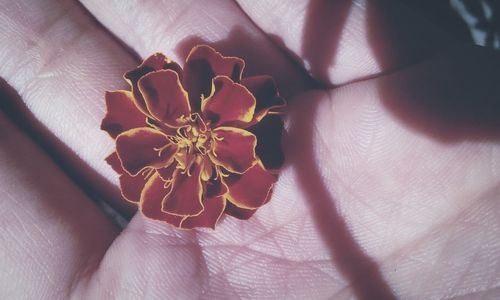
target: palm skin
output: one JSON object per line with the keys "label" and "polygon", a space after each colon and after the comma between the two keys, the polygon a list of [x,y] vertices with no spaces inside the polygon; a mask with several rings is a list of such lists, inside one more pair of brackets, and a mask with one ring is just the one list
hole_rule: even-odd
{"label": "palm skin", "polygon": [[[82,1],[83,6],[67,1],[44,0],[0,4],[0,75],[18,94],[39,125],[56,137],[44,145],[54,149],[41,149],[12,124],[5,114],[0,114],[0,161],[3,167],[0,176],[0,298],[27,299],[90,298],[145,299],[236,298],[273,299],[436,298],[494,299],[500,292],[499,178],[500,158],[498,114],[500,91],[497,84],[499,60],[497,55],[457,45],[447,50],[448,38],[423,21],[414,19],[404,11],[387,12],[387,1],[332,2],[330,6],[338,12],[332,40],[311,45],[309,36],[326,25],[310,15],[323,10],[311,2],[238,1],[239,6],[230,1],[166,1],[162,2]],[[103,160],[112,150],[112,141],[98,127],[104,113],[103,91],[125,87],[120,76],[137,63],[124,46],[128,46],[143,58],[159,50],[180,61],[191,39],[219,45],[226,54],[245,56],[249,73],[273,75],[290,102],[284,146],[288,158],[271,201],[247,222],[226,217],[215,230],[180,231],[136,215],[122,232],[118,229],[42,150],[65,152],[70,168],[95,186],[96,194],[117,205],[109,190],[116,190],[116,176]],[[324,88],[314,90],[300,68],[272,43],[279,40],[296,59],[307,66]],[[113,38],[84,11],[84,7],[121,41]],[[241,31],[252,46],[250,50],[241,45]]]}

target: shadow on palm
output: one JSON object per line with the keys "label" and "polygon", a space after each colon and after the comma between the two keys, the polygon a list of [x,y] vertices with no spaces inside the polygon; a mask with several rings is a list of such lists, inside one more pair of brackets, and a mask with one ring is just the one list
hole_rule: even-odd
{"label": "shadow on palm", "polygon": [[483,141],[500,139],[500,87],[498,83],[498,71],[500,67],[500,55],[492,51],[457,42],[446,33],[435,36],[423,36],[418,39],[400,34],[405,31],[411,32],[416,24],[407,21],[402,17],[414,12],[400,13],[404,6],[386,5],[383,9],[373,0],[367,7],[367,29],[372,50],[379,65],[389,72],[396,69],[399,61],[409,61],[412,66],[384,77],[377,79],[380,98],[395,118],[413,130],[423,133],[429,137],[444,143],[457,143],[466,140]]}

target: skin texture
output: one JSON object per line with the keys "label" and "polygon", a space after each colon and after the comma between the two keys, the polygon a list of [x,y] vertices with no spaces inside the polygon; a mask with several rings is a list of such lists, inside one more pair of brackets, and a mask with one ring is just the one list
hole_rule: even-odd
{"label": "skin texture", "polygon": [[[0,75],[4,81],[1,107],[12,116],[0,112],[0,298],[11,299],[114,299],[241,299],[326,299],[377,298],[436,299],[495,299],[500,293],[500,119],[499,54],[454,43],[450,37],[392,1],[260,1],[81,1],[24,0],[0,2]],[[245,74],[273,74],[283,95],[288,98],[287,131],[283,143],[288,158],[271,201],[247,222],[225,217],[215,230],[180,231],[136,215],[121,232],[99,209],[92,198],[101,198],[127,215],[131,207],[117,205],[117,176],[103,160],[113,150],[113,142],[99,127],[105,110],[104,91],[127,87],[120,76],[139,63],[133,52],[143,59],[158,50],[181,62],[191,47],[199,42],[209,43],[225,54],[244,57],[248,67]],[[23,118],[11,113],[23,109]],[[336,18],[323,13],[328,8]]]}

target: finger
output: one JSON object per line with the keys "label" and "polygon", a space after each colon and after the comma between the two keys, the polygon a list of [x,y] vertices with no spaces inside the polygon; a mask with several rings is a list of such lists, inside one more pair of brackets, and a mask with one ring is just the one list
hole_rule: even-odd
{"label": "finger", "polygon": [[413,14],[395,1],[359,1],[341,0],[337,1],[315,0],[306,1],[296,0],[291,2],[239,0],[237,1],[253,21],[265,32],[276,39],[281,46],[291,53],[309,71],[311,75],[326,84],[340,84],[401,68],[433,53],[448,43],[448,38],[426,21]]}
{"label": "finger", "polygon": [[[112,152],[112,141],[106,133],[100,130],[100,123],[104,115],[104,91],[126,87],[121,75],[136,64],[135,60],[119,45],[99,28],[81,6],[71,1],[25,1],[0,3],[0,27],[8,29],[0,31],[0,75],[19,95],[10,99],[25,106],[33,118],[28,120],[27,116],[19,121],[42,130],[35,133],[47,138],[50,134],[55,137],[52,145],[65,160],[75,169],[77,174],[95,186],[104,198],[115,203],[120,202],[119,193],[113,186],[117,181],[114,171],[104,162],[104,158]],[[90,172],[80,168],[82,163]],[[49,134],[41,129],[46,128]]]}
{"label": "finger", "polygon": [[303,75],[252,23],[233,1],[154,1],[147,3],[139,1],[131,1],[124,5],[122,1],[110,1],[85,0],[81,1],[94,16],[112,32],[144,58],[158,51],[163,52],[177,61],[181,63],[192,46],[201,43],[211,44],[225,55],[232,55],[244,58],[247,64],[244,76],[259,74],[268,74],[276,78],[283,95],[288,96],[304,89]]}
{"label": "finger", "polygon": [[0,251],[0,299],[56,299],[67,298],[73,288],[73,283],[81,281],[96,268],[105,250],[117,234],[117,228],[109,222],[98,209],[32,141],[22,134],[0,112],[0,164],[2,168],[0,176]]}
{"label": "finger", "polygon": [[203,255],[194,232],[190,231],[178,231],[163,223],[154,221],[148,221],[138,213],[132,220],[124,231],[115,241],[106,254],[100,265],[100,269],[88,281],[87,289],[83,291],[83,299],[102,299],[111,294],[118,299],[127,299],[143,295],[139,298],[161,299],[165,297],[179,299],[191,299],[198,298],[200,289],[203,284],[204,276]]}

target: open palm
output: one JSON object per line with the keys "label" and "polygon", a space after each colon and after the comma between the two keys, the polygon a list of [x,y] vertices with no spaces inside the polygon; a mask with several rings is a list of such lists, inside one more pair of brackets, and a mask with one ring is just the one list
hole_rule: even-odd
{"label": "open palm", "polygon": [[[443,33],[390,1],[253,1],[105,1],[26,0],[0,2],[0,76],[4,79],[0,106],[6,113],[0,113],[0,295],[2,299],[116,298],[121,299],[238,299],[333,298],[337,299],[450,298],[492,299],[500,294],[500,89],[500,60],[497,54],[455,44]],[[93,200],[101,199],[125,214],[132,212],[118,197],[116,176],[103,159],[113,151],[112,140],[98,128],[104,114],[104,91],[123,88],[122,74],[139,63],[133,52],[144,58],[158,50],[181,62],[193,44],[208,43],[226,55],[242,56],[248,64],[244,75],[269,74],[276,78],[282,94],[290,100],[284,144],[287,159],[271,201],[246,222],[225,216],[215,230],[177,230],[137,214],[122,231],[102,213]]]}

